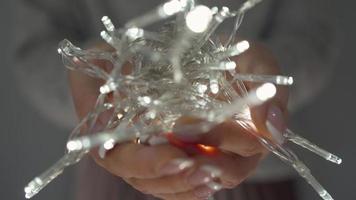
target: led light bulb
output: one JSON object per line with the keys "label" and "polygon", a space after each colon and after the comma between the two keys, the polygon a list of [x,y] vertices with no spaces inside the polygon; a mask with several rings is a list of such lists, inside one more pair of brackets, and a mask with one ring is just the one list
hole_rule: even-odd
{"label": "led light bulb", "polygon": [[275,95],[277,91],[275,85],[274,85],[270,83],[267,83],[261,86],[262,87],[257,88],[256,93],[257,98],[262,101],[265,101],[275,96]]}
{"label": "led light bulb", "polygon": [[136,27],[131,27],[133,28],[129,28],[126,33],[126,34],[131,40],[135,40],[135,39],[143,37],[144,33],[145,32],[141,29]]}
{"label": "led light bulb", "polygon": [[225,69],[228,70],[234,70],[236,67],[236,63],[233,61],[225,63]]}
{"label": "led light bulb", "polygon": [[76,140],[72,141],[69,141],[66,146],[66,147],[69,152],[73,151],[77,151],[82,149],[83,146],[81,142]]}
{"label": "led light bulb", "polygon": [[115,140],[113,139],[109,139],[109,140],[105,142],[103,146],[105,150],[108,150],[106,151],[113,149],[115,144]]}
{"label": "led light bulb", "polygon": [[[261,74],[241,74],[237,65],[230,57],[240,55],[251,47],[247,41],[241,41],[235,44],[236,33],[244,17],[245,13],[262,0],[245,0],[240,9],[234,10],[226,7],[210,9],[203,5],[195,6],[195,0],[170,0],[153,9],[128,21],[123,27],[116,29],[109,17],[103,16],[102,21],[106,29],[101,32],[101,37],[112,47],[113,51],[100,49],[90,50],[83,50],[64,39],[60,44],[58,49],[65,65],[71,70],[76,70],[89,76],[103,80],[105,84],[100,87],[100,92],[93,108],[74,129],[69,138],[66,154],[52,166],[35,178],[24,188],[26,198],[31,198],[59,175],[66,167],[76,164],[90,151],[97,150],[100,157],[104,158],[106,152],[116,145],[138,140],[146,145],[157,145],[167,142],[168,133],[181,132],[193,137],[197,134],[205,134],[221,123],[232,118],[269,150],[298,171],[325,200],[333,199],[311,174],[309,170],[287,146],[273,141],[264,134],[257,134],[255,126],[250,114],[250,109],[261,105],[276,95],[276,85],[293,85],[293,78],[288,76]],[[284,133],[279,135],[288,141],[305,148],[334,163],[341,164],[341,159],[287,129]],[[237,17],[228,40],[223,44],[215,38],[220,36],[215,32],[225,20],[232,17]],[[176,122],[187,116],[198,119],[200,123],[193,123],[176,128]],[[151,24],[170,19],[157,31],[143,29]],[[100,122],[106,113],[110,113],[108,122],[103,125],[98,133],[93,127]],[[96,65],[95,60],[103,60],[109,64],[112,69],[108,70]],[[247,82],[263,83],[258,88],[248,90],[245,84]],[[209,146],[197,145],[203,152],[215,153],[215,149]],[[214,190],[221,190],[221,185],[214,183],[207,185]],[[178,166],[184,168],[192,163],[184,162]],[[131,73],[125,73],[127,64]],[[210,171],[219,176],[214,169],[206,169]]]}
{"label": "led light bulb", "polygon": [[105,27],[109,32],[113,32],[115,30],[115,26],[113,24],[111,20],[108,16],[104,16],[103,18],[102,16],[102,21]]}
{"label": "led light bulb", "polygon": [[184,6],[186,6],[185,4],[178,0],[173,0],[163,4],[162,9],[162,15],[165,15],[170,16],[175,14],[181,11],[182,9],[183,11]]}
{"label": "led light bulb", "polygon": [[106,31],[102,31],[100,34],[102,38],[103,39],[109,44],[113,44],[113,39]]}
{"label": "led light bulb", "polygon": [[234,47],[236,53],[239,54],[243,52],[244,52],[249,49],[250,46],[248,41],[244,40],[244,41],[239,42],[235,45],[235,49]]}
{"label": "led light bulb", "polygon": [[200,6],[195,7],[192,11],[187,14],[186,19],[186,24],[187,26],[192,32],[197,33],[201,33],[205,31],[208,27],[213,15],[212,11],[206,6],[204,6],[200,5]]}

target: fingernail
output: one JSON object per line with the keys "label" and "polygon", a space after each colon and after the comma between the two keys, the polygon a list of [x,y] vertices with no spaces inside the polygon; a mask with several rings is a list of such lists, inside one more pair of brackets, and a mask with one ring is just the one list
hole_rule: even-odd
{"label": "fingernail", "polygon": [[266,126],[268,130],[272,136],[279,144],[283,144],[284,143],[284,139],[283,134],[286,128],[286,125],[283,114],[281,110],[281,109],[274,105],[273,105],[269,107],[266,124]]}
{"label": "fingernail", "polygon": [[194,161],[190,159],[176,159],[172,161],[171,161],[167,164],[161,168],[160,173],[162,175],[171,175],[179,173],[193,166],[194,165]]}
{"label": "fingernail", "polygon": [[193,186],[197,186],[209,183],[210,182],[215,178],[219,177],[221,175],[221,171],[217,168],[213,166],[207,165],[201,167],[188,178],[188,182]]}
{"label": "fingernail", "polygon": [[213,195],[216,191],[217,190],[214,190],[207,186],[202,186],[194,190],[194,195],[199,199],[205,199],[203,200],[207,199]]}

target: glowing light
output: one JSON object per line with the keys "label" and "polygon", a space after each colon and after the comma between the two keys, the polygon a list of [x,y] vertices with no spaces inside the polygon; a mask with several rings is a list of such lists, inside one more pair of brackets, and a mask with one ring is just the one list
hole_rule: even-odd
{"label": "glowing light", "polygon": [[26,194],[31,193],[32,193],[32,192],[34,188],[34,186],[32,185],[30,185],[26,187],[25,188],[24,190]]}
{"label": "glowing light", "polygon": [[236,67],[236,63],[233,61],[229,62],[224,63],[224,66],[226,70],[234,70]]}
{"label": "glowing light", "polygon": [[105,150],[109,150],[113,149],[115,144],[115,140],[113,139],[109,139],[109,140],[105,142],[103,146]]}
{"label": "glowing light", "polygon": [[168,2],[163,5],[162,10],[164,14],[170,16],[175,14],[179,12],[183,9],[184,5],[185,4],[177,0],[173,0]]}
{"label": "glowing light", "polygon": [[115,90],[116,90],[117,86],[114,82],[111,81],[106,84],[100,87],[100,89],[99,89],[101,94],[107,94]]}
{"label": "glowing light", "polygon": [[149,105],[152,101],[150,97],[146,96],[142,96],[144,97],[138,97],[138,100],[140,104],[145,106]]}
{"label": "glowing light", "polygon": [[214,15],[218,13],[219,9],[219,8],[215,6],[211,8],[211,11]]}
{"label": "glowing light", "polygon": [[217,149],[215,147],[201,144],[197,144],[197,147],[201,150],[206,153],[210,153],[209,154],[217,152]]}
{"label": "glowing light", "polygon": [[107,30],[111,32],[115,30],[115,26],[113,24],[111,20],[108,16],[104,16],[103,18],[102,16],[102,21]]}
{"label": "glowing light", "polygon": [[210,89],[213,94],[217,94],[219,91],[219,85],[217,80],[214,79],[210,81]]}
{"label": "glowing light", "polygon": [[208,7],[204,6],[197,6],[192,11],[187,14],[186,19],[186,24],[188,28],[192,31],[196,33],[201,33],[205,31],[208,27],[209,24],[212,19],[213,14],[212,13],[212,12]]}
{"label": "glowing light", "polygon": [[110,103],[104,103],[105,110],[106,109],[110,109],[114,107],[114,105]]}
{"label": "glowing light", "polygon": [[81,150],[83,147],[82,143],[79,141],[73,140],[75,141],[69,141],[66,146],[68,151],[74,151]]}
{"label": "glowing light", "polygon": [[117,117],[119,120],[123,118],[124,115],[122,113],[118,113],[117,116]]}
{"label": "glowing light", "polygon": [[156,112],[153,110],[151,111],[147,113],[146,112],[146,117],[152,119],[156,118]]}
{"label": "glowing light", "polygon": [[[177,147],[209,156],[221,150],[212,146],[192,142],[196,137],[209,132],[215,125],[232,118],[245,129],[252,134],[270,150],[297,170],[317,191],[325,199],[332,199],[310,173],[308,168],[285,146],[277,146],[266,136],[259,134],[250,115],[250,108],[260,105],[277,93],[275,85],[292,85],[293,77],[261,74],[242,74],[233,71],[237,65],[228,58],[244,53],[250,46],[246,40],[232,44],[230,39],[224,44],[214,39],[217,28],[226,19],[236,16],[237,22],[229,38],[235,38],[236,31],[242,21],[244,12],[262,0],[247,0],[239,10],[230,10],[226,7],[210,9],[206,6],[196,6],[194,0],[169,0],[154,9],[129,21],[121,28],[116,29],[108,16],[103,17],[102,21],[106,29],[100,35],[114,49],[110,51],[101,49],[85,51],[73,45],[67,39],[60,43],[58,51],[69,68],[106,81],[100,88],[100,94],[95,106],[74,130],[71,138],[76,138],[65,145],[69,151],[57,162],[33,181],[25,188],[26,198],[31,198],[61,173],[67,167],[80,161],[84,155],[92,150],[98,150],[99,156],[104,158],[107,151],[114,148],[115,144],[125,143],[136,138],[138,143],[153,145],[169,142]],[[287,131],[279,135],[298,145],[307,149],[333,162],[340,164],[342,160],[301,137],[297,135],[287,135]],[[81,132],[86,125],[95,124],[97,117],[109,109],[113,116],[118,116],[99,130],[91,130],[92,134],[82,137]],[[211,166],[201,166],[210,176],[205,179],[208,187],[213,190],[221,190],[221,185],[211,182],[212,178],[218,178],[222,171]],[[181,15],[167,23],[156,31],[142,29],[183,11]],[[93,64],[92,60],[105,60],[112,64],[113,69],[104,73],[101,67]],[[245,82],[267,83],[253,91],[245,91]],[[182,170],[193,163],[192,162],[181,160],[176,164]],[[267,122],[266,127],[276,136],[277,130]],[[126,63],[130,63],[130,73],[126,73],[123,69]],[[181,140],[180,135],[191,141]],[[233,89],[239,87],[239,92]],[[184,126],[177,126],[180,122]],[[170,131],[176,131],[175,135]]]}
{"label": "glowing light", "polygon": [[250,46],[248,41],[244,40],[245,41],[242,41],[238,43],[237,43],[235,47],[237,51],[239,54],[243,52],[244,52],[249,49]]}
{"label": "glowing light", "polygon": [[101,94],[105,94],[110,93],[110,87],[107,85],[103,85],[105,86],[100,87],[100,92]]}
{"label": "glowing light", "polygon": [[111,36],[105,31],[102,31],[100,34],[101,36],[107,43],[112,44],[113,40]]}
{"label": "glowing light", "polygon": [[25,198],[28,199],[32,198],[32,195],[28,193],[26,195],[25,193]]}
{"label": "glowing light", "polygon": [[206,92],[208,89],[208,87],[204,84],[198,84],[197,88],[198,92],[202,94]]}
{"label": "glowing light", "polygon": [[295,82],[294,81],[293,77],[289,77],[288,81],[287,81],[289,85],[291,85]]}
{"label": "glowing light", "polygon": [[136,27],[131,27],[133,28],[129,28],[126,33],[126,34],[130,39],[135,40],[135,39],[143,37],[144,33],[145,32],[141,29]]}
{"label": "glowing light", "polygon": [[293,78],[293,77],[277,76],[276,77],[276,83],[280,85],[292,85],[294,81]]}
{"label": "glowing light", "polygon": [[267,84],[263,84],[261,87],[257,88],[256,93],[257,98],[262,101],[266,101],[271,98],[274,97],[277,91],[275,85],[274,85],[270,83],[265,83]]}
{"label": "glowing light", "polygon": [[342,159],[334,155],[330,154],[328,158],[327,156],[327,160],[328,160],[337,164],[341,164],[342,163]]}

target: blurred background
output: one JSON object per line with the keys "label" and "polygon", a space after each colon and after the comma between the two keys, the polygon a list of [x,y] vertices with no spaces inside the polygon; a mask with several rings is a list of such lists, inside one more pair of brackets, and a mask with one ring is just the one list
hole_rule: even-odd
{"label": "blurred background", "polygon": [[[298,152],[312,170],[314,174],[337,200],[351,200],[356,199],[356,121],[355,115],[356,111],[356,66],[355,55],[356,37],[355,13],[356,2],[348,0],[334,2],[334,10],[340,24],[342,35],[341,53],[331,79],[324,91],[307,106],[299,110],[291,116],[290,125],[311,140],[342,157],[345,162],[340,166],[335,166],[305,151]],[[0,53],[1,59],[0,86],[1,90],[0,103],[0,138],[1,157],[0,166],[0,187],[1,194],[0,199],[19,200],[24,198],[23,188],[27,182],[59,158],[63,154],[65,142],[68,135],[68,130],[50,122],[27,102],[25,96],[18,92],[14,75],[11,69],[14,63],[14,25],[16,25],[16,15],[18,15],[14,1],[2,1],[0,3],[0,15],[1,27],[0,36],[1,44]],[[72,200],[75,188],[75,167],[72,167],[33,200]],[[299,179],[298,194],[302,200],[318,199],[317,195],[303,180]],[[327,135],[326,139],[319,139]]]}

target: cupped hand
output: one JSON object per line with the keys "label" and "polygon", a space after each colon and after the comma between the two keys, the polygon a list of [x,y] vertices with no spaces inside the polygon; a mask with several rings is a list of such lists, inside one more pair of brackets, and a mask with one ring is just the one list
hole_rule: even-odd
{"label": "cupped hand", "polygon": [[[277,92],[275,97],[262,105],[256,107],[250,108],[250,112],[251,118],[256,130],[248,130],[232,119],[218,125],[208,132],[199,134],[179,133],[175,136],[184,141],[193,142],[214,147],[225,153],[230,153],[238,160],[244,160],[238,165],[229,166],[242,175],[238,176],[230,176],[230,182],[221,181],[224,188],[232,188],[237,186],[251,174],[257,167],[259,162],[269,153],[257,139],[255,135],[261,135],[270,139],[274,142],[281,144],[284,142],[282,134],[285,130],[288,113],[287,109],[288,95],[288,88],[285,86],[277,86]],[[267,48],[260,44],[252,43],[249,50],[234,59],[238,66],[238,73],[253,74],[276,75],[280,74],[280,70],[277,61],[271,52]],[[248,90],[253,90],[263,83],[244,82]],[[191,123],[198,119],[183,118],[177,122],[182,124]],[[226,162],[216,164],[219,166],[229,164]]]}
{"label": "cupped hand", "polygon": [[[119,144],[106,155],[105,159],[100,158],[94,153],[92,154],[96,162],[114,175],[122,178],[128,183],[140,191],[164,199],[205,199],[222,188],[232,188],[237,186],[250,175],[267,152],[255,138],[239,125],[232,121],[228,121],[217,126],[208,133],[202,135],[197,142],[216,147],[214,155],[201,153],[189,154],[183,149],[167,144],[163,144],[155,146],[149,146],[133,143]],[[283,87],[278,87],[277,96],[262,106],[251,109],[251,117],[259,133],[267,135],[279,142],[282,138],[275,134],[285,129],[285,120],[287,115],[286,106],[289,92]],[[104,82],[74,71],[69,71],[69,80],[75,107],[80,120],[93,108],[99,92],[99,88]],[[279,74],[278,66],[273,56],[267,49],[259,45],[252,45],[248,51],[236,58],[240,73],[269,74]],[[254,89],[258,84],[246,83],[248,89]],[[271,127],[267,124],[272,123],[275,130],[271,131]]]}

